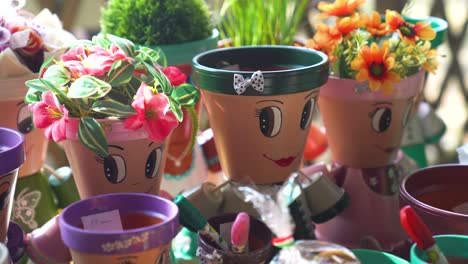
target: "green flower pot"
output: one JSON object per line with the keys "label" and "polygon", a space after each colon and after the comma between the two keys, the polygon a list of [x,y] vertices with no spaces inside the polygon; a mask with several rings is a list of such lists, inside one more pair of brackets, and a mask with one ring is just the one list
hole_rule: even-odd
{"label": "green flower pot", "polygon": [[409,264],[409,262],[405,260],[391,254],[379,251],[370,250],[364,249],[352,249],[351,251],[354,253],[361,262],[361,264]]}
{"label": "green flower pot", "polygon": [[[448,259],[449,263],[468,263],[468,236],[458,235],[440,235],[434,237],[437,243],[441,250],[445,255]],[[424,252],[415,245],[413,245],[411,249],[410,256],[412,264],[428,264],[428,259],[426,253]],[[457,257],[465,260],[463,262],[459,262],[451,261],[450,257]]]}

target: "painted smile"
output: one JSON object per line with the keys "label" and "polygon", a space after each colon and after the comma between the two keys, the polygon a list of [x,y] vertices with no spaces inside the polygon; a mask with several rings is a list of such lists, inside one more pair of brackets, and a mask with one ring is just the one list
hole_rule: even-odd
{"label": "painted smile", "polygon": [[387,147],[387,148],[377,145],[375,145],[376,147],[377,148],[383,152],[388,153],[386,154],[390,154],[394,152],[397,148],[398,147]]}
{"label": "painted smile", "polygon": [[282,158],[277,160],[275,160],[269,157],[265,154],[262,155],[269,160],[273,161],[274,162],[279,166],[282,167],[286,167],[292,164],[293,161],[295,160],[296,156],[291,156],[286,158]]}

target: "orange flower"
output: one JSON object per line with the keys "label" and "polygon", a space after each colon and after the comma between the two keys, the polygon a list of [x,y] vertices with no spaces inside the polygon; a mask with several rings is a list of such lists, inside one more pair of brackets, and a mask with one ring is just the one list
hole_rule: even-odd
{"label": "orange flower", "polygon": [[372,15],[373,16],[363,15],[362,18],[363,22],[366,28],[369,33],[376,37],[380,37],[385,35],[391,32],[387,27],[386,23],[382,23],[381,20],[380,14],[378,12],[374,11]]}
{"label": "orange flower", "polygon": [[337,60],[337,57],[333,53],[336,48],[336,46],[340,43],[342,39],[342,35],[336,27],[330,27],[322,23],[315,27],[317,31],[312,39],[306,42],[306,47],[321,51],[322,51],[328,55],[330,62],[333,62]]}
{"label": "orange flower", "polygon": [[404,42],[410,45],[414,45],[416,40],[420,39],[427,40],[431,40],[435,38],[436,34],[434,30],[431,27],[429,22],[418,22],[414,25],[406,22],[404,20],[399,14],[399,13],[395,11],[387,10],[386,13],[386,22],[391,30],[398,31],[400,36]]}
{"label": "orange flower", "polygon": [[372,43],[371,47],[367,46],[367,45],[363,47],[358,57],[351,62],[351,68],[358,71],[355,77],[356,81],[368,81],[371,90],[376,91],[380,89],[386,94],[391,94],[393,90],[393,84],[391,83],[400,81],[399,75],[391,71],[395,62],[394,54],[389,53],[389,45],[388,41],[384,41],[380,50],[376,43]]}
{"label": "orange flower", "polygon": [[353,14],[357,8],[365,2],[365,0],[336,0],[335,3],[321,2],[318,3],[318,9],[323,12],[324,12],[323,16],[347,16]]}
{"label": "orange flower", "polygon": [[341,34],[345,35],[351,32],[360,27],[361,27],[362,23],[360,17],[361,16],[357,13],[353,14],[355,15],[339,18],[336,20],[336,24],[339,32],[341,32]]}

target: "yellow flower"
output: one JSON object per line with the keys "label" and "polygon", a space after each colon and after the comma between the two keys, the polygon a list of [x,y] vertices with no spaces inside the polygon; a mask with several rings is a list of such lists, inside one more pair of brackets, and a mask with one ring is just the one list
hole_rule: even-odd
{"label": "yellow flower", "polygon": [[429,42],[426,42],[424,46],[423,45],[423,50],[425,54],[426,59],[424,63],[422,65],[423,69],[424,69],[434,74],[438,67],[439,63],[437,60],[437,53],[436,49],[430,49],[431,46]]}
{"label": "yellow flower", "polygon": [[380,15],[378,12],[374,11],[372,15],[371,16],[365,15],[362,16],[362,19],[367,31],[371,34],[376,37],[380,37],[385,35],[391,32],[387,27],[386,23],[382,23]]}
{"label": "yellow flower", "polygon": [[416,40],[420,39],[427,40],[431,40],[435,38],[436,34],[434,30],[431,27],[429,22],[417,22],[415,25],[405,22],[398,12],[389,10],[386,10],[386,22],[391,30],[397,31],[404,42],[410,45],[414,45]]}
{"label": "yellow flower", "polygon": [[359,55],[351,63],[351,68],[358,71],[355,77],[356,81],[368,81],[371,90],[376,91],[380,89],[386,94],[391,94],[393,90],[393,83],[400,81],[399,75],[391,71],[395,63],[394,54],[389,53],[389,45],[388,41],[384,41],[380,50],[376,43],[372,43],[371,48],[367,45],[363,47]]}
{"label": "yellow flower", "polygon": [[324,12],[324,16],[340,16],[338,17],[352,15],[358,7],[362,5],[365,1],[366,0],[337,0],[333,3],[323,2],[319,2],[318,5],[318,9],[323,12]]}

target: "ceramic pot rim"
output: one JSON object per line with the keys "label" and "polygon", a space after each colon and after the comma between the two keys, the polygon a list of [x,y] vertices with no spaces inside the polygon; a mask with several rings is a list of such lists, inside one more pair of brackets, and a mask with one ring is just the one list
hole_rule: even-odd
{"label": "ceramic pot rim", "polygon": [[385,252],[373,250],[365,249],[351,249],[352,252],[356,254],[362,253],[368,255],[383,256],[386,258],[390,258],[392,262],[401,264],[406,263],[410,264],[409,263],[408,261],[392,254]]}
{"label": "ceramic pot rim", "polygon": [[23,134],[15,130],[7,128],[0,127],[0,138],[7,138],[2,140],[1,144],[7,148],[7,149],[0,152],[0,177],[14,170],[19,168],[25,161],[24,138]]}
{"label": "ceramic pot rim", "polygon": [[[129,141],[141,139],[148,138],[146,131],[142,128],[135,130],[130,130],[124,127],[124,120],[112,119],[96,119],[103,127],[105,132],[107,141],[112,142]],[[77,127],[69,124],[66,128],[66,138],[70,140],[79,140]],[[79,118],[70,118],[74,122],[79,122]]]}
{"label": "ceramic pot rim", "polygon": [[400,197],[408,204],[420,210],[430,214],[436,214],[439,216],[456,220],[460,220],[465,221],[468,219],[467,215],[462,214],[441,209],[436,207],[431,206],[418,200],[407,191],[406,187],[406,183],[415,175],[424,174],[425,171],[428,171],[434,168],[453,167],[466,167],[466,165],[456,164],[443,164],[441,165],[437,165],[420,169],[412,173],[405,176],[402,180],[400,184]]}
{"label": "ceramic pot rim", "polygon": [[[59,223],[62,239],[66,246],[74,250],[85,253],[110,255],[117,254],[128,254],[135,253],[157,248],[167,244],[177,235],[179,228],[179,214],[178,207],[172,202],[166,199],[154,195],[139,193],[114,193],[102,195],[92,197],[78,201],[67,207],[63,210],[59,217]],[[160,210],[158,213],[167,217],[160,223],[149,226],[121,231],[101,231],[87,230],[77,227],[69,222],[71,218],[75,219],[78,214],[84,216],[93,213],[91,207],[97,208],[93,204],[98,202],[95,200],[103,200],[111,203],[110,207],[121,210],[125,209],[130,212],[141,210],[151,210],[151,207],[159,206]],[[123,240],[130,241],[126,246],[110,251],[104,249],[103,245],[108,243],[115,244]],[[127,202],[130,200],[138,200],[138,206],[134,208]],[[138,241],[138,237],[140,237],[146,233],[146,239],[139,238],[144,241]],[[86,214],[77,211],[90,210]],[[110,208],[107,210],[114,210]]]}
{"label": "ceramic pot rim", "polygon": [[[31,73],[31,74],[24,75],[0,80],[0,101],[3,100],[22,98],[24,98],[28,90],[28,88],[25,83],[25,82],[30,80],[35,79],[39,76],[35,73]],[[12,87],[8,89],[4,89],[4,87]]]}
{"label": "ceramic pot rim", "polygon": [[[437,235],[433,236],[436,241],[440,243],[441,240],[449,239],[454,240],[461,240],[458,242],[468,242],[468,236],[464,235],[456,234],[446,234],[442,235]],[[410,250],[410,257],[412,258],[416,258],[417,261],[421,261],[420,255],[422,251],[417,246],[415,242],[411,247]]]}
{"label": "ceramic pot rim", "polygon": [[[393,87],[394,89],[392,94],[388,95],[384,94],[381,90],[374,92],[368,91],[361,93],[356,92],[357,87],[368,86],[367,82],[359,82],[353,79],[347,79],[330,76],[328,81],[320,90],[320,96],[326,96],[343,99],[344,100],[366,100],[370,101],[398,99],[406,99],[416,95],[421,91],[423,87],[422,83],[425,71],[421,69],[420,71],[397,83],[394,83]],[[419,85],[407,85],[409,82],[413,82]]]}
{"label": "ceramic pot rim", "polygon": [[[197,87],[201,89],[217,93],[232,95],[238,95],[233,87],[234,74],[240,74],[245,79],[251,78],[252,74],[263,67],[295,67],[282,70],[268,70],[262,71],[265,83],[263,92],[258,92],[252,89],[247,89],[241,96],[268,96],[297,93],[311,90],[322,86],[328,80],[329,68],[328,58],[324,53],[310,49],[299,47],[276,45],[278,46],[253,46],[231,47],[213,50],[202,53],[193,58],[192,65],[194,82]],[[225,62],[231,65],[239,65],[241,62],[244,67],[254,68],[256,70],[234,70],[218,67],[216,64],[220,62]]]}

